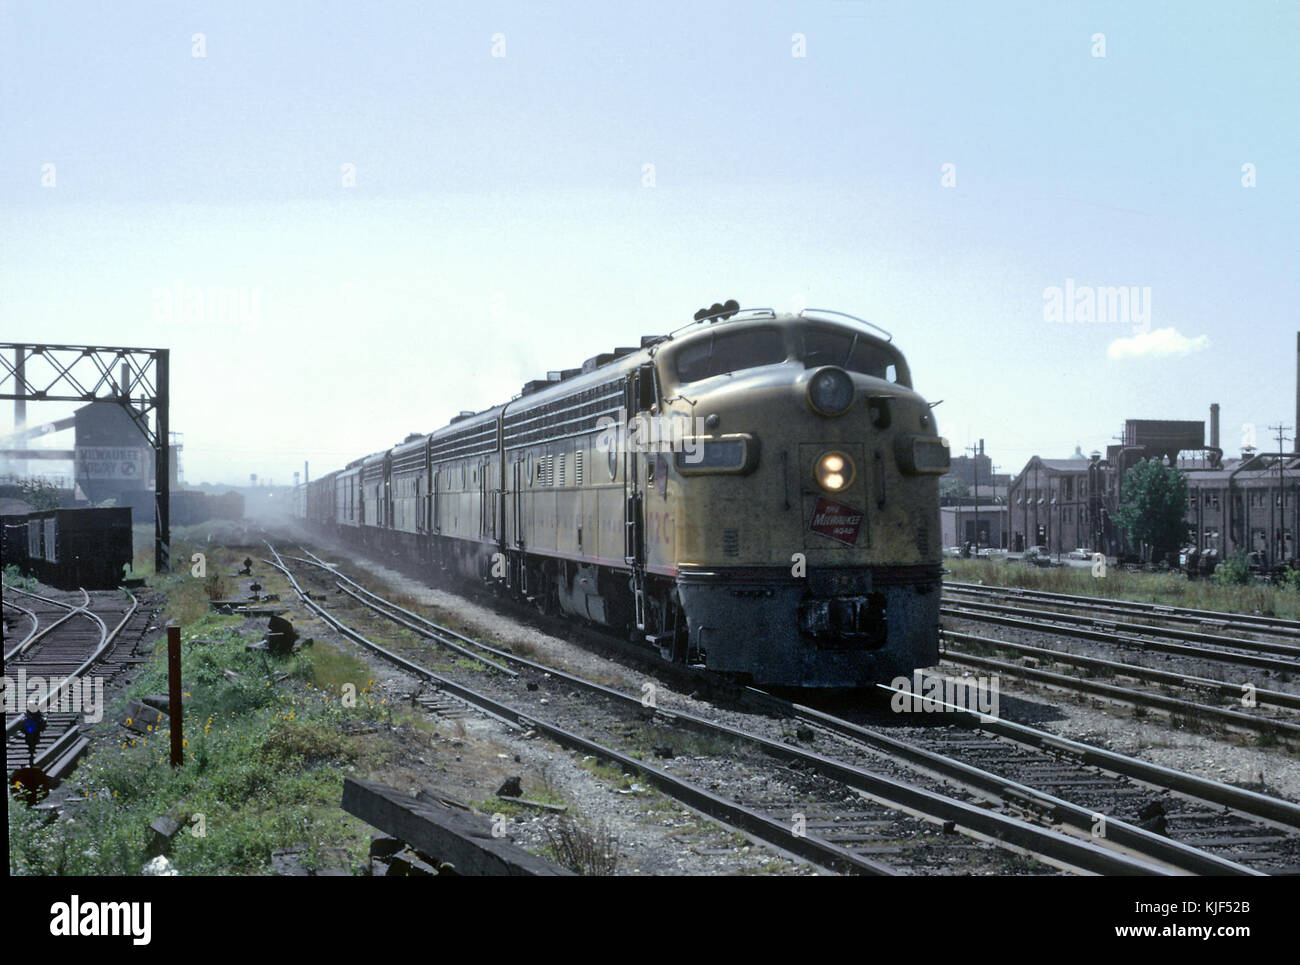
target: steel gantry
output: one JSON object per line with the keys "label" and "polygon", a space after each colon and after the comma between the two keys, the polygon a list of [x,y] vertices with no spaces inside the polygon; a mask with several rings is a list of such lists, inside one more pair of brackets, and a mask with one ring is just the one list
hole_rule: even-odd
{"label": "steel gantry", "polygon": [[[27,401],[116,402],[122,406],[155,452],[155,568],[158,573],[168,571],[170,550],[169,349],[62,345],[0,342],[0,400],[15,401],[15,433],[21,433],[25,424],[25,407]],[[153,429],[148,415],[153,412]]]}

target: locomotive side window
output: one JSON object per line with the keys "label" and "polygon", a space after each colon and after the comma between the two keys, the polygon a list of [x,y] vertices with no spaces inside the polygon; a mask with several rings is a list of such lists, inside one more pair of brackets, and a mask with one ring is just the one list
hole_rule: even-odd
{"label": "locomotive side window", "polygon": [[755,367],[783,362],[787,356],[781,331],[773,328],[758,328],[731,332],[711,333],[709,337],[690,343],[678,351],[675,364],[677,377],[681,383],[689,383],[716,375],[729,373]]}

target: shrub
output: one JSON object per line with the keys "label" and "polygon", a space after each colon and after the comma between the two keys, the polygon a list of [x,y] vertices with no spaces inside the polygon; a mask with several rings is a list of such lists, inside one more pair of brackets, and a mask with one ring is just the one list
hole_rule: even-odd
{"label": "shrub", "polygon": [[1251,576],[1248,556],[1245,551],[1239,549],[1233,556],[1226,558],[1218,565],[1213,574],[1212,579],[1217,585],[1249,585]]}

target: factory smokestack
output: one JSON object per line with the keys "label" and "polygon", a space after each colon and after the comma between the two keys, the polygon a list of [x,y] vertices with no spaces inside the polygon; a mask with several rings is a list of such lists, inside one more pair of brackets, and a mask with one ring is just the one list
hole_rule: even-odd
{"label": "factory smokestack", "polygon": [[1218,403],[1212,403],[1210,409],[1210,437],[1209,444],[1210,448],[1216,449],[1220,448],[1220,407]]}
{"label": "factory smokestack", "polygon": [[[1296,396],[1296,421],[1295,423],[1297,439],[1300,440],[1300,331],[1297,334],[1297,373]],[[1296,441],[1295,450],[1300,451],[1300,441]]]}

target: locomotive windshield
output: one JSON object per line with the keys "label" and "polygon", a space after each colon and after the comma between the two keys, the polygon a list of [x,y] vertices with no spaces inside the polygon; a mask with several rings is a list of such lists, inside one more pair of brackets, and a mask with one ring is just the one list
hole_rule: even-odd
{"label": "locomotive windshield", "polygon": [[784,339],[779,329],[767,327],[728,332],[711,332],[709,337],[686,344],[677,352],[675,365],[678,381],[683,384],[704,379],[712,376],[785,361],[787,356]]}
{"label": "locomotive windshield", "polygon": [[851,371],[911,387],[905,363],[895,350],[876,341],[849,330],[822,328],[808,328],[803,332],[801,357],[806,368],[827,365],[836,365]]}

